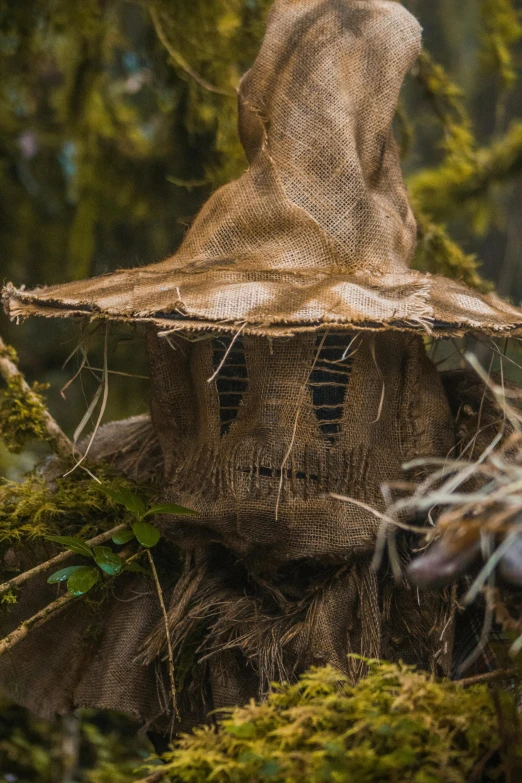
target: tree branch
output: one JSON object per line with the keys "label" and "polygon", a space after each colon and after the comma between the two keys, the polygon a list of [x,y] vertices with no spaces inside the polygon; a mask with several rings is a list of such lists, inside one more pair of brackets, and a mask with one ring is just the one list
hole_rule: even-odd
{"label": "tree branch", "polygon": [[[37,405],[40,401],[28,384],[16,365],[9,357],[7,347],[0,336],[0,376],[7,382],[17,376],[21,379],[22,390],[27,397]],[[72,443],[62,430],[58,424],[45,408],[42,414],[44,425],[50,438],[55,444],[57,454],[62,457],[69,458],[72,456],[74,451]]]}
{"label": "tree branch", "polygon": [[208,91],[213,93],[235,98],[236,94],[230,90],[223,89],[208,82],[195,71],[191,67],[180,53],[174,49],[168,40],[161,24],[159,16],[155,8],[151,6],[149,11],[157,36],[164,47],[175,64],[184,71],[201,86]]}
{"label": "tree branch", "polygon": [[[13,588],[17,588],[35,576],[44,572],[70,558],[74,553],[69,550],[65,551],[25,572],[16,576],[0,585],[0,596]],[[86,544],[91,547],[100,545],[111,539],[113,535],[127,527],[127,523],[123,523],[87,541]]]}
{"label": "tree branch", "polygon": [[158,783],[163,780],[167,774],[169,774],[168,770],[159,770],[144,778],[135,782],[138,783]]}
{"label": "tree branch", "polygon": [[24,622],[0,641],[0,656],[7,652],[27,637],[29,632],[42,625],[48,620],[64,609],[69,604],[78,598],[70,593],[66,593],[45,607],[36,614]]}

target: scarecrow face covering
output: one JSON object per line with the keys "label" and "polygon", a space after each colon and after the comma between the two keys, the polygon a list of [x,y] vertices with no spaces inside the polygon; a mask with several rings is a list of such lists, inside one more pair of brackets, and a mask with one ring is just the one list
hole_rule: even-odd
{"label": "scarecrow face covering", "polygon": [[[458,282],[409,269],[417,234],[391,129],[402,81],[420,51],[420,25],[400,4],[386,0],[275,0],[259,55],[239,88],[240,135],[250,165],[242,177],[217,191],[199,213],[177,253],[163,262],[94,279],[28,291],[5,287],[5,307],[13,319],[32,315],[130,321],[147,325],[150,364],[152,428],[163,457],[158,484],[161,498],[198,510],[199,517],[162,516],[158,521],[165,540],[188,553],[184,574],[175,587],[165,587],[169,624],[175,650],[205,620],[207,634],[199,649],[205,665],[199,710],[203,713],[262,694],[271,680],[291,678],[311,664],[330,663],[358,677],[364,668],[347,653],[406,660],[433,670],[451,671],[453,610],[443,595],[426,595],[420,602],[408,587],[370,569],[379,520],[368,508],[383,509],[382,484],[401,479],[403,462],[419,457],[445,457],[454,446],[454,419],[438,373],[425,354],[423,336],[457,336],[467,332],[504,336],[522,333],[522,313],[492,296],[483,296]],[[78,670],[67,645],[79,645],[75,624],[65,612],[57,622],[69,622],[59,650],[68,676],[53,695],[56,710],[82,704],[123,709],[160,726],[168,707],[156,701],[157,681],[164,681],[165,626],[149,598],[124,602],[133,584],[121,581],[121,603],[107,602],[102,649]],[[46,645],[38,630],[22,661],[25,703],[42,708],[31,652]],[[354,499],[354,503],[336,501],[332,493]],[[113,685],[124,671],[126,688]],[[0,663],[0,678],[10,671]]]}
{"label": "scarecrow face covering", "polygon": [[164,535],[188,548],[216,539],[238,555],[266,565],[313,557],[350,561],[356,553],[373,551],[379,520],[369,510],[331,499],[330,493],[339,493],[378,508],[383,504],[381,484],[401,479],[403,462],[424,455],[445,457],[453,446],[453,422],[439,376],[427,358],[421,337],[391,332],[379,335],[324,332],[271,341],[257,337],[211,337],[191,344],[181,340],[174,345],[151,334],[149,342],[153,383],[152,413],[165,461],[167,498],[198,510],[201,516],[178,522],[165,518]]}

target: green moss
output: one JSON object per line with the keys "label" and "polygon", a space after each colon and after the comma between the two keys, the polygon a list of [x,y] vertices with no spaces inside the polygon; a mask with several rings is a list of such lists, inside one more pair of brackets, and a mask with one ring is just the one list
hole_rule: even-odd
{"label": "green moss", "polygon": [[26,443],[31,439],[45,440],[49,438],[44,418],[46,411],[45,404],[41,392],[47,389],[47,385],[35,382],[31,388],[32,394],[28,394],[24,387],[22,374],[17,374],[10,377],[6,383],[6,387],[0,394],[0,436],[9,450],[15,453],[20,452]]}
{"label": "green moss", "polygon": [[425,169],[409,178],[408,185],[414,201],[435,220],[441,221],[457,214],[475,217],[483,213],[483,208],[489,206],[489,188],[511,179],[519,174],[522,169],[522,122],[514,121],[504,136],[487,147],[479,149],[472,154],[468,151],[460,156],[455,153],[448,156],[440,167]]}
{"label": "green moss", "polygon": [[415,256],[413,262],[413,266],[421,271],[445,275],[451,278],[461,280],[470,286],[484,292],[490,291],[494,286],[479,275],[480,261],[475,254],[466,254],[458,244],[452,240],[443,226],[434,222],[417,208],[416,215],[418,230],[418,242]]}
{"label": "green moss", "polygon": [[[249,783],[253,781],[271,780],[275,783],[289,783],[351,780],[360,783],[407,783],[466,783],[473,769],[501,744],[494,706],[486,687],[480,686],[465,689],[449,681],[437,682],[429,676],[406,666],[373,661],[369,666],[369,675],[354,687],[332,667],[310,670],[297,684],[277,686],[266,702],[233,709],[220,720],[217,728],[203,727],[184,737],[172,751],[164,756],[170,778],[185,783],[202,783],[210,779],[218,783]],[[486,765],[483,780],[493,780],[499,758]]]}
{"label": "green moss", "polygon": [[15,364],[19,363],[18,362],[18,355],[16,351],[13,347],[9,345],[1,344],[0,347],[0,358],[6,358]]}
{"label": "green moss", "polygon": [[[69,476],[57,479],[51,489],[41,475],[33,474],[21,483],[6,480],[0,481],[0,544],[6,546],[23,542],[48,535],[78,535],[86,538],[113,527],[127,519],[127,513],[123,506],[114,503],[100,488],[100,484],[81,471],[77,471]],[[115,477],[113,472],[101,465],[94,470],[98,479],[115,487],[136,487],[121,477]]]}
{"label": "green moss", "polygon": [[499,74],[502,88],[506,90],[512,88],[517,78],[513,47],[522,37],[521,11],[514,7],[512,0],[482,0],[481,7],[481,16],[483,28],[481,54],[481,62],[483,69],[487,72],[493,71]]}

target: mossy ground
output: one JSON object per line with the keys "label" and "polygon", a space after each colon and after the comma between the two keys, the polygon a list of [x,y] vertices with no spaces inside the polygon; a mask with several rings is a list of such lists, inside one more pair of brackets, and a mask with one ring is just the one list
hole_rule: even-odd
{"label": "mossy ground", "polygon": [[[266,780],[275,783],[339,783],[346,780],[355,783],[464,783],[471,780],[501,780],[506,773],[506,762],[502,760],[503,739],[498,728],[497,711],[487,688],[481,685],[466,689],[450,681],[438,682],[427,675],[406,666],[374,661],[369,663],[369,675],[353,687],[340,673],[329,667],[311,670],[294,685],[278,685],[266,702],[234,709],[219,720],[217,727],[203,727],[184,737],[165,758],[170,779],[187,783],[249,783]],[[522,755],[517,751],[515,763],[522,763]]]}

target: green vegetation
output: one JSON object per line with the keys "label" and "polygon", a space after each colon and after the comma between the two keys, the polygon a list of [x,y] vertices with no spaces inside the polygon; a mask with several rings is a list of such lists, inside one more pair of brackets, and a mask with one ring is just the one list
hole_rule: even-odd
{"label": "green vegetation", "polygon": [[0,437],[9,450],[14,453],[19,453],[30,440],[49,440],[44,418],[46,407],[41,393],[47,389],[48,385],[34,382],[31,388],[32,395],[28,395],[23,386],[23,379],[21,374],[13,375],[5,384],[5,388],[0,390]]}
{"label": "green vegetation", "polygon": [[370,661],[368,676],[353,688],[340,673],[329,667],[311,670],[295,684],[278,686],[264,704],[253,704],[232,710],[220,720],[217,728],[200,728],[182,739],[174,750],[164,756],[169,779],[189,783],[246,783],[269,780],[275,783],[321,783],[350,780],[359,783],[407,783],[465,783],[484,762],[483,781],[498,779],[502,741],[497,725],[496,709],[484,685],[465,689],[451,682],[436,682],[427,675],[407,667]]}
{"label": "green vegetation", "polygon": [[[79,536],[89,538],[102,531],[111,529],[120,523],[128,521],[130,517],[126,509],[114,501],[104,492],[102,487],[83,471],[77,471],[64,478],[56,478],[51,488],[46,482],[45,478],[37,474],[30,475],[24,482],[2,481],[0,485],[0,547],[19,545],[34,539],[57,535]],[[97,467],[96,473],[99,480],[116,483],[125,488],[132,487],[131,483],[120,477],[115,477],[113,472],[104,467]]]}
{"label": "green vegetation", "polygon": [[[2,275],[19,285],[58,282],[160,259],[175,250],[194,214],[213,189],[241,173],[246,164],[236,131],[235,87],[257,52],[271,0],[36,0],[0,1],[0,176]],[[426,28],[426,49],[405,89],[398,123],[403,139],[404,164],[419,226],[419,244],[414,263],[420,269],[461,279],[483,290],[491,287],[486,278],[502,279],[502,292],[520,299],[517,239],[509,238],[511,217],[519,212],[522,141],[520,60],[522,33],[521,16],[515,0],[469,0],[464,3],[405,0]],[[353,689],[330,669],[312,671],[297,684],[280,686],[265,704],[238,708],[220,722],[218,729],[200,728],[164,758],[172,780],[207,781],[211,768],[217,783],[251,781],[408,781],[438,783],[495,779],[504,740],[497,728],[503,698],[481,686],[466,690],[448,682],[440,684],[407,668],[373,663],[369,677]],[[0,782],[7,771],[23,783],[69,780],[79,783],[129,783],[150,749],[131,723],[117,716],[79,712],[77,768],[69,775],[62,748],[69,729],[61,719],[50,723],[33,718],[20,708],[0,706]],[[20,483],[0,482],[0,560],[6,579],[19,572],[19,553],[25,544],[43,544],[45,537],[75,537],[84,540],[123,523],[142,526],[131,532],[146,546],[153,540],[144,520],[105,492],[81,469],[65,478],[53,478],[49,486],[37,471]],[[24,325],[19,331],[0,319],[0,331],[20,348],[23,369],[59,388],[74,372],[59,369],[65,354],[59,326],[51,322]],[[36,439],[45,440],[43,385],[32,386],[37,396],[29,401],[17,375],[0,391],[0,429],[3,442],[18,452]],[[138,488],[106,467],[96,465],[96,477],[119,492],[144,493],[146,507],[153,502],[153,487]],[[67,410],[60,399],[53,412],[72,432],[86,408],[84,398],[71,387]],[[108,413],[108,418],[135,412],[140,390]],[[96,565],[110,577],[111,553],[96,551]],[[134,345],[121,369],[141,373]],[[1,596],[5,612],[17,599],[16,589]],[[117,398],[118,378],[111,375],[111,399]],[[2,453],[0,471],[12,463]],[[2,353],[15,362],[14,348]],[[176,672],[181,691],[184,669]],[[112,541],[124,547],[130,538]]]}

